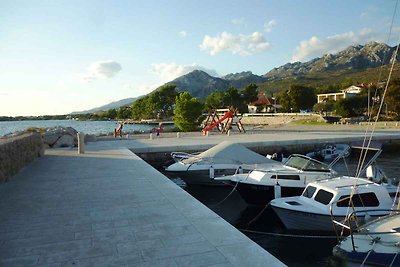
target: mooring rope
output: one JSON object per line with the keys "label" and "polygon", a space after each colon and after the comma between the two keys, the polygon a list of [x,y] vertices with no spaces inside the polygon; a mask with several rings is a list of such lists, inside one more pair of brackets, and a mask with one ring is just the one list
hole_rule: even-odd
{"label": "mooring rope", "polygon": [[332,236],[314,235],[303,235],[289,234],[275,233],[258,231],[245,229],[238,228],[240,231],[248,233],[259,234],[272,236],[285,237],[302,238],[306,238],[325,239],[336,239],[336,236]]}

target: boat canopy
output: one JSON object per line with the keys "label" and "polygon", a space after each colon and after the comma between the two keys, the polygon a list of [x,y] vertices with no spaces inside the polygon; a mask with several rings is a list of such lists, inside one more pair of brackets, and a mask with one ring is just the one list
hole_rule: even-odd
{"label": "boat canopy", "polygon": [[294,168],[305,171],[331,172],[329,171],[331,171],[328,165],[308,157],[302,155],[294,154],[295,155],[291,155],[285,163],[286,166]]}
{"label": "boat canopy", "polygon": [[214,164],[234,163],[239,164],[264,164],[268,163],[273,164],[279,164],[279,162],[269,159],[239,144],[226,141],[224,141],[219,144],[195,156],[182,160],[183,163],[188,164],[192,164],[201,161],[205,161]]}

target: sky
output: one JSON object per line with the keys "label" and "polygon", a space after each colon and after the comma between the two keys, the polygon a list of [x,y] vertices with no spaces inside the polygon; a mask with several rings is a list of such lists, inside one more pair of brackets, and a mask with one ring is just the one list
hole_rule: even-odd
{"label": "sky", "polygon": [[199,69],[218,77],[231,73],[250,71],[260,76],[275,68],[290,62],[304,62],[327,53],[334,53],[356,44],[364,44],[370,41],[384,42],[392,46],[399,43],[400,25],[398,11],[389,37],[390,28],[397,0],[266,0],[262,1],[250,0],[200,0],[143,0],[116,1],[100,0],[69,0],[65,1],[49,0],[0,0],[0,116],[41,115],[67,114],[74,111],[82,111],[126,98],[147,94],[159,86],[195,69]]}

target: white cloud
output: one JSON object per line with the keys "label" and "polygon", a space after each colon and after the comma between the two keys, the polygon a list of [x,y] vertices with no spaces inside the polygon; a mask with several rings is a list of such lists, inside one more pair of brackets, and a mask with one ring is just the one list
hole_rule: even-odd
{"label": "white cloud", "polygon": [[245,22],[245,18],[243,17],[239,18],[236,18],[231,20],[232,24],[239,25],[243,24]]}
{"label": "white cloud", "polygon": [[299,61],[304,61],[309,60],[313,58],[322,56],[324,54],[331,53],[335,53],[340,51],[351,45],[359,44],[363,44],[369,41],[375,40],[376,41],[381,41],[381,38],[377,35],[373,33],[371,29],[365,28],[360,31],[359,33],[355,33],[351,31],[346,33],[338,34],[324,38],[320,38],[316,36],[311,37],[309,40],[304,40],[300,42],[299,46],[296,47],[295,52],[292,57],[292,62]]}
{"label": "white cloud", "polygon": [[237,54],[242,56],[246,56],[256,54],[254,53],[259,53],[268,49],[270,45],[265,39],[261,32],[255,32],[249,35],[234,35],[227,32],[223,32],[214,37],[207,35],[203,38],[203,41],[200,47],[201,50],[206,51],[212,56],[224,51],[229,51],[233,54]]}
{"label": "white cloud", "polygon": [[264,27],[264,31],[267,32],[271,32],[273,27],[276,26],[277,23],[276,20],[271,20],[267,22],[265,22]]}
{"label": "white cloud", "polygon": [[187,37],[188,35],[189,34],[185,31],[183,30],[179,32],[179,36],[183,38]]}
{"label": "white cloud", "polygon": [[152,64],[152,72],[157,75],[161,83],[164,83],[169,82],[180,76],[184,75],[194,70],[200,70],[204,71],[210,75],[213,76],[218,76],[217,72],[214,70],[207,69],[198,65],[199,64],[183,65],[179,65],[175,63],[159,63],[157,64]]}
{"label": "white cloud", "polygon": [[118,62],[110,60],[105,60],[107,61],[99,61],[92,63],[88,69],[88,72],[84,75],[83,75],[82,79],[86,81],[91,81],[99,79],[106,79],[111,78],[117,74],[122,68],[120,64]]}

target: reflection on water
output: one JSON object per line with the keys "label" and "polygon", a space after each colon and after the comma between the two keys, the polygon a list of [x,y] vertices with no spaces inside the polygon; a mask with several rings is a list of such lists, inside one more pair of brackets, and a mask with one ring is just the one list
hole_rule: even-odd
{"label": "reflection on water", "polygon": [[[237,192],[231,192],[233,187],[191,186],[185,186],[185,190],[237,228],[241,230],[250,238],[286,264],[290,266],[338,266],[339,264],[332,256],[332,249],[336,243],[336,238],[331,238],[328,236],[321,236],[318,238],[308,238],[302,236],[317,235],[321,233],[292,232],[288,232],[270,207],[267,208],[250,206],[245,203]],[[396,152],[384,153],[378,158],[378,164],[384,171],[388,177],[395,177],[399,176],[400,167],[399,163],[400,157],[400,151],[394,151]],[[357,166],[359,162],[359,153],[353,151],[351,157],[337,163],[334,168],[340,175],[354,175]],[[279,234],[298,235],[297,237],[282,236]],[[368,155],[366,162],[372,155]]]}

